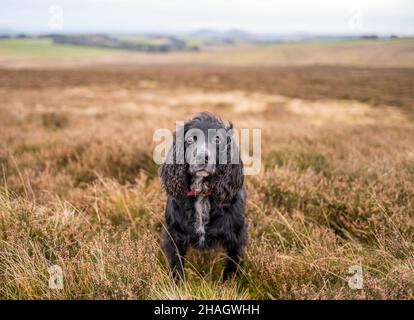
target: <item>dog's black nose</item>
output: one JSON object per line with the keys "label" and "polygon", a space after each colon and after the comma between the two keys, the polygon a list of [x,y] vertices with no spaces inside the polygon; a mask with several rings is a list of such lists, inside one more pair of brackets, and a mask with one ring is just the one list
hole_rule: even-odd
{"label": "dog's black nose", "polygon": [[209,162],[210,158],[209,154],[207,153],[209,152],[202,152],[196,155],[196,163],[201,164],[207,164]]}

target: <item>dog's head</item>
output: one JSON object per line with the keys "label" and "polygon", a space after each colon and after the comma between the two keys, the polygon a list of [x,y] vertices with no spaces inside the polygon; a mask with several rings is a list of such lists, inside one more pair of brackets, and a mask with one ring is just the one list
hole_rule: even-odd
{"label": "dog's head", "polygon": [[190,190],[190,186],[193,179],[202,177],[209,186],[211,196],[217,203],[222,204],[230,202],[243,185],[243,166],[236,143],[233,138],[233,127],[230,123],[227,127],[220,119],[209,113],[202,113],[184,124],[184,126],[174,134],[173,144],[168,154],[166,162],[161,168],[161,178],[163,186],[168,194],[177,199],[183,199]]}

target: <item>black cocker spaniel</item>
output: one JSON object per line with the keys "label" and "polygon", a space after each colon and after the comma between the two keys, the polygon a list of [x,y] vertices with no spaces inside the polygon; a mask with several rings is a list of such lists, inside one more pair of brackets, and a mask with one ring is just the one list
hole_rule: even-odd
{"label": "black cocker spaniel", "polygon": [[186,123],[174,133],[173,144],[168,154],[166,161],[161,168],[160,175],[162,184],[168,195],[165,214],[166,222],[166,229],[163,236],[164,248],[174,277],[183,279],[184,275],[183,265],[186,252],[189,247],[204,249],[221,247],[226,250],[228,257],[222,278],[227,279],[240,266],[244,248],[247,242],[247,226],[245,214],[246,193],[244,187],[243,164],[241,160],[237,146],[233,138],[233,127],[231,123],[227,126],[218,118],[209,113],[201,113]]}

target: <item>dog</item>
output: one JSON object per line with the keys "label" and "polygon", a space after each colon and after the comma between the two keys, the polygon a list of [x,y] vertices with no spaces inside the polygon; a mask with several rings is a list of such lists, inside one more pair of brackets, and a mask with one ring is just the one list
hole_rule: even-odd
{"label": "dog", "polygon": [[173,143],[168,153],[166,162],[161,166],[160,175],[162,185],[168,195],[165,213],[166,226],[163,235],[163,244],[173,278],[178,279],[184,279],[184,259],[188,248],[203,249],[208,249],[220,247],[225,249],[228,258],[225,264],[223,275],[224,281],[240,268],[244,250],[247,243],[247,223],[245,215],[246,193],[244,186],[243,164],[232,134],[234,126],[230,123],[226,126],[222,120],[210,113],[205,112],[184,123],[184,126],[175,132],[173,138]]}

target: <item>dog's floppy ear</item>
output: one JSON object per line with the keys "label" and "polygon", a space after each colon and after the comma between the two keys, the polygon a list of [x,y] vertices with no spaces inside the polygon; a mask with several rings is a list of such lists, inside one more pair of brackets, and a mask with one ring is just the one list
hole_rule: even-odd
{"label": "dog's floppy ear", "polygon": [[225,129],[228,133],[227,140],[228,138],[227,149],[227,163],[217,165],[216,173],[211,183],[212,194],[215,201],[219,204],[225,204],[230,203],[240,189],[242,188],[244,180],[243,170],[243,166],[237,146],[232,136],[233,125],[231,124]]}
{"label": "dog's floppy ear", "polygon": [[169,151],[167,156],[166,161],[161,167],[160,174],[161,181],[164,188],[168,195],[169,195],[176,199],[181,199],[186,196],[187,188],[187,182],[186,165],[184,159],[184,128],[181,128],[174,133],[173,139],[173,143]]}

